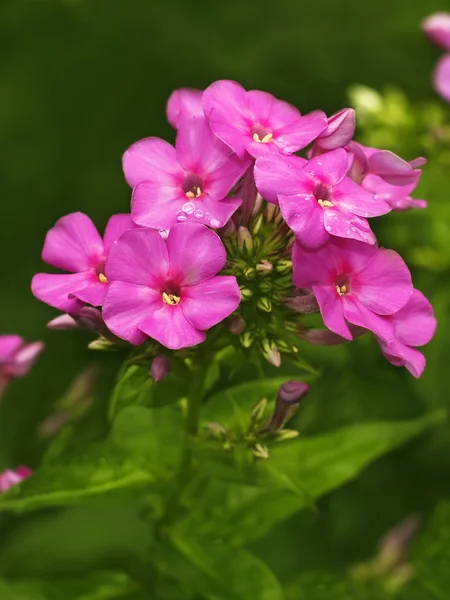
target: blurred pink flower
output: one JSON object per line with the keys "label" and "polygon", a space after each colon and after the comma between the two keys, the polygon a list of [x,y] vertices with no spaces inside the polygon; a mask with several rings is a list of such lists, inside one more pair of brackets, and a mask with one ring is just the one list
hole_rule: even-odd
{"label": "blurred pink flower", "polygon": [[422,28],[431,41],[446,51],[450,51],[450,13],[440,12],[439,13],[435,13],[426,18],[422,23]]}
{"label": "blurred pink flower", "polygon": [[405,263],[396,252],[379,248],[353,240],[334,238],[324,246],[315,252],[304,249],[297,242],[293,250],[293,283],[300,288],[312,288],[318,302],[324,323],[331,331],[349,340],[354,338],[346,322],[372,331],[384,341],[391,343],[394,339],[394,325],[383,316],[394,314],[404,307],[411,297],[413,290],[410,273]]}
{"label": "blurred pink flower", "polygon": [[437,64],[434,72],[434,76],[433,80],[435,89],[446,101],[450,102],[450,54],[446,54],[441,57]]}
{"label": "blurred pink flower", "polygon": [[109,219],[102,239],[91,219],[83,213],[76,211],[59,219],[53,228],[48,231],[42,253],[42,259],[48,264],[70,273],[68,274],[51,274],[39,273],[33,277],[31,288],[34,295],[40,300],[64,312],[77,313],[85,303],[95,306],[102,306],[108,285],[104,272],[104,264],[112,245],[121,234],[135,226],[129,214],[116,214]]}
{"label": "blurred pink flower", "polygon": [[0,335],[0,397],[10,379],[25,376],[33,366],[37,358],[44,349],[44,342],[38,342],[26,343],[19,335]]}
{"label": "blurred pink flower", "polygon": [[0,493],[7,491],[8,489],[24,480],[32,475],[32,471],[28,467],[24,466],[20,466],[15,470],[6,470],[0,473]]}
{"label": "blurred pink flower", "polygon": [[293,106],[265,92],[257,90],[246,91],[239,83],[228,80],[219,80],[210,85],[203,93],[203,110],[213,133],[230,147],[240,158],[244,158],[247,152],[254,157],[274,152],[290,154],[308,146],[327,126],[326,114],[319,110],[304,116]]}
{"label": "blurred pink flower", "polygon": [[218,235],[203,225],[192,223],[175,224],[165,241],[156,230],[138,229],[125,233],[112,249],[106,263],[106,275],[111,282],[104,302],[103,313],[106,325],[114,334],[136,345],[141,344],[150,336],[169,349],[179,349],[199,344],[206,339],[205,331],[227,317],[238,307],[240,300],[240,291],[235,277],[215,275],[224,267],[226,260],[225,249]]}

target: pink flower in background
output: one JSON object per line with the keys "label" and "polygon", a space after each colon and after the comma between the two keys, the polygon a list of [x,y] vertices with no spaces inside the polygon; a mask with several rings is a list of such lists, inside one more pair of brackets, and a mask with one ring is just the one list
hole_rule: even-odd
{"label": "pink flower in background", "polygon": [[378,176],[369,174],[364,179],[361,185],[365,189],[376,195],[378,199],[383,200],[395,211],[403,211],[415,208],[427,208],[427,202],[422,199],[413,199],[410,195],[417,186],[417,181],[406,185],[391,185]]}
{"label": "pink flower in background", "polygon": [[394,314],[404,307],[411,297],[413,290],[410,273],[405,263],[397,253],[352,240],[334,238],[326,245],[314,252],[304,249],[297,242],[293,250],[293,283],[299,288],[312,288],[318,302],[324,323],[330,330],[346,339],[354,339],[346,322],[372,331],[385,342],[392,342],[395,338],[393,324],[384,316]]}
{"label": "pink flower in background", "polygon": [[129,185],[134,188],[132,198],[132,218],[139,225],[163,229],[168,229],[177,222],[190,220],[217,228],[224,226],[241,203],[240,199],[226,197],[248,167],[249,163],[238,159],[229,148],[213,135],[203,118],[192,118],[181,122],[178,130],[175,148],[167,142],[158,138],[146,138],[132,145],[125,153],[123,159],[124,174]]}
{"label": "pink flower in background", "polygon": [[450,13],[440,12],[431,15],[424,20],[422,24],[422,28],[431,41],[446,51],[450,51]]}
{"label": "pink flower in background", "polygon": [[10,379],[25,376],[34,364],[37,358],[44,349],[44,342],[38,342],[26,343],[19,335],[0,335],[0,397]]}
{"label": "pink flower in background", "polygon": [[389,343],[377,337],[383,353],[387,360],[396,366],[405,366],[414,377],[420,377],[425,367],[425,358],[421,352],[414,348],[427,344],[434,335],[437,323],[431,304],[420,291],[414,290],[410,299],[404,307],[394,314],[385,318],[390,321],[394,328],[394,337]]}
{"label": "pink flower in background", "polygon": [[20,466],[15,470],[6,470],[0,473],[0,493],[4,492],[13,486],[18,484],[25,479],[32,475],[32,471],[28,467],[24,466]]}
{"label": "pink flower in background", "polygon": [[326,114],[319,110],[302,117],[298,109],[266,92],[255,90],[247,91],[235,81],[221,80],[213,83],[203,92],[203,110],[213,133],[230,147],[240,158],[244,158],[247,152],[254,157],[273,152],[280,152],[284,154],[291,154],[309,145],[327,126]]}
{"label": "pink flower in background", "polygon": [[225,249],[218,235],[203,225],[192,223],[175,224],[165,241],[156,230],[138,229],[125,233],[112,249],[106,263],[106,275],[110,283],[103,307],[103,315],[107,326],[114,334],[136,345],[142,344],[147,338],[151,337],[170,349],[184,348],[201,343],[206,339],[205,331],[230,315],[240,304],[240,292],[235,276],[216,276],[226,263]]}
{"label": "pink flower in background", "polygon": [[356,123],[356,114],[354,109],[347,108],[341,110],[334,114],[328,119],[328,123],[326,128],[318,137],[315,142],[313,155],[321,152],[333,150],[347,145],[352,139],[355,131]]}
{"label": "pink flower in background", "polygon": [[333,236],[355,239],[371,244],[376,244],[376,239],[369,226],[366,217],[379,216],[390,211],[389,205],[345,176],[348,170],[348,155],[344,149],[337,149],[315,157],[308,162],[293,156],[288,158],[274,155],[257,159],[255,167],[255,179],[260,194],[272,203],[277,197],[283,217],[295,234],[298,241],[307,248],[319,248]]}
{"label": "pink flower in background", "polygon": [[170,96],[167,103],[166,111],[167,119],[172,126],[177,130],[183,120],[193,117],[203,117],[202,98],[202,91],[188,88],[182,88],[174,91]]}
{"label": "pink flower in background", "polygon": [[439,60],[437,64],[435,69],[433,78],[435,90],[447,101],[450,102],[450,54],[446,54]]}
{"label": "pink flower in background", "polygon": [[40,300],[65,312],[76,313],[86,303],[101,307],[108,285],[104,272],[104,264],[111,247],[121,234],[135,226],[129,214],[116,214],[109,219],[102,239],[91,219],[83,213],[76,211],[59,219],[53,228],[48,231],[42,253],[42,259],[48,264],[70,273],[68,274],[50,274],[40,273],[34,276],[31,285],[33,294]]}

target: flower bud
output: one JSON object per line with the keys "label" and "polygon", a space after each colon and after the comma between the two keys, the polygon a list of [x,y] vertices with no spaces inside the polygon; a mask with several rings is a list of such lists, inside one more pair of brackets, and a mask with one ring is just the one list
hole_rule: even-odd
{"label": "flower bud", "polygon": [[412,541],[418,532],[420,527],[420,518],[416,515],[412,515],[385,534],[381,539],[379,543],[379,552],[377,558],[377,562],[383,571],[389,571],[396,566],[400,565],[406,558],[407,552]]}
{"label": "flower bud", "polygon": [[309,293],[311,294],[300,295],[287,299],[286,305],[293,310],[301,314],[309,314],[319,312],[319,306],[316,299],[314,293]]}
{"label": "flower bud", "polygon": [[258,285],[258,286],[261,292],[266,293],[264,294],[271,292],[273,287],[273,282],[269,279],[263,279]]}
{"label": "flower bud", "polygon": [[274,366],[279,367],[281,364],[281,356],[279,351],[275,343],[265,338],[262,343],[262,352],[264,357],[268,362]]}
{"label": "flower bud", "polygon": [[54,331],[68,330],[79,329],[80,327],[70,314],[65,313],[58,316],[47,323],[47,328]]}
{"label": "flower bud", "polygon": [[262,398],[254,407],[252,410],[251,415],[252,422],[257,423],[263,418],[265,413],[267,409],[268,403],[267,398]]}
{"label": "flower bud", "polygon": [[254,337],[252,333],[248,331],[245,331],[240,337],[240,341],[243,347],[246,348],[250,348],[252,345],[254,341]]}
{"label": "flower bud", "polygon": [[259,297],[257,301],[257,308],[262,311],[270,313],[272,309],[272,305],[270,300],[266,297]]}
{"label": "flower bud", "polygon": [[79,326],[79,327],[93,331],[98,331],[103,333],[106,328],[103,320],[101,312],[97,309],[93,307],[89,306],[85,306],[76,314],[71,314],[72,317]]}
{"label": "flower bud", "polygon": [[241,250],[243,249],[250,250],[253,248],[253,240],[251,234],[247,228],[243,226],[240,226],[237,233],[238,245]]}
{"label": "flower bud", "polygon": [[[348,342],[348,340],[327,329],[311,329],[299,332],[299,336],[304,340],[315,345],[324,346],[332,346],[342,344]],[[349,326],[354,338],[367,333],[367,330],[356,326]]]}
{"label": "flower bud", "polygon": [[240,287],[241,297],[241,301],[245,302],[246,301],[248,300],[253,296],[253,292],[249,289],[245,287],[241,286],[243,287]]}
{"label": "flower bud", "polygon": [[218,232],[221,238],[226,238],[230,236],[235,233],[236,229],[236,225],[231,218],[222,228],[218,230]]}
{"label": "flower bud", "polygon": [[245,278],[250,280],[255,278],[256,272],[254,268],[252,267],[248,267],[244,270],[244,274]]}
{"label": "flower bud", "polygon": [[170,374],[171,368],[171,363],[169,358],[164,355],[158,355],[153,359],[150,370],[150,374],[154,381],[158,382],[162,380]]}
{"label": "flower bud", "polygon": [[441,12],[437,12],[426,18],[422,23],[422,28],[431,41],[446,51],[450,51],[450,13]]}
{"label": "flower bud", "polygon": [[221,440],[225,440],[227,436],[227,431],[224,426],[219,423],[215,422],[210,422],[207,426],[208,431],[211,436],[216,439]]}
{"label": "flower bud", "polygon": [[299,437],[300,433],[296,430],[286,429],[282,429],[280,430],[275,432],[274,439],[274,441],[279,442],[281,442],[291,440],[296,438]]}
{"label": "flower bud", "polygon": [[265,208],[265,214],[267,223],[268,222],[272,221],[279,212],[279,208],[278,205],[271,203],[268,202]]}
{"label": "flower bud", "polygon": [[255,445],[253,449],[253,453],[256,458],[263,459],[268,459],[269,457],[269,452],[268,448],[264,445],[258,443],[258,444]]}
{"label": "flower bud", "polygon": [[280,274],[287,274],[291,272],[292,270],[292,261],[288,259],[282,259],[276,263],[275,268],[276,272]]}
{"label": "flower bud", "polygon": [[316,142],[320,148],[327,151],[343,147],[350,142],[354,135],[356,124],[356,117],[354,109],[350,108],[346,108],[339,111],[331,116],[328,120],[328,124],[326,128],[319,136]]}
{"label": "flower bud", "polygon": [[291,380],[281,385],[278,394],[273,414],[270,420],[262,431],[265,432],[273,432],[282,428],[285,424],[295,413],[298,408],[300,400],[309,392],[309,386],[302,382]]}
{"label": "flower bud", "polygon": [[264,222],[264,216],[261,212],[256,218],[252,226],[252,232],[254,235],[258,234],[261,229],[262,229]]}
{"label": "flower bud", "polygon": [[115,346],[114,343],[107,339],[101,336],[97,339],[92,341],[88,344],[88,348],[92,350],[106,351],[113,350]]}
{"label": "flower bud", "polygon": [[231,319],[229,323],[228,328],[229,332],[233,334],[234,335],[240,335],[245,329],[246,325],[245,321],[242,317],[238,316]]}
{"label": "flower bud", "polygon": [[259,263],[258,263],[256,267],[256,271],[260,274],[265,275],[271,273],[273,269],[273,267],[272,263],[264,259]]}

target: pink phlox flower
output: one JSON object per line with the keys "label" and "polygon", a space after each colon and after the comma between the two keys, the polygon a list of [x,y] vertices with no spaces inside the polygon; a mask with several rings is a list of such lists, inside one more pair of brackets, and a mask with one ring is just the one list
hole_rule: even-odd
{"label": "pink phlox flower", "polygon": [[203,92],[203,110],[214,134],[229,146],[240,158],[244,158],[247,152],[254,157],[276,152],[290,154],[308,146],[327,127],[327,119],[324,111],[316,111],[304,116],[293,106],[265,92],[256,90],[246,91],[237,81],[221,80],[213,83]]}
{"label": "pink phlox flower", "polygon": [[126,180],[133,189],[131,209],[133,220],[140,225],[167,230],[177,222],[191,221],[217,228],[224,226],[241,203],[240,199],[226,197],[249,166],[249,160],[240,160],[226,145],[213,135],[203,117],[181,120],[177,134],[175,148],[164,140],[152,137],[141,140],[132,145],[123,155],[123,167]]}
{"label": "pink phlox flower", "polygon": [[218,235],[204,225],[193,223],[179,223],[172,227],[166,241],[155,230],[138,229],[125,233],[113,247],[106,263],[106,275],[110,283],[103,307],[103,316],[106,324],[113,333],[135,345],[142,344],[149,336],[170,349],[179,349],[199,344],[206,339],[205,331],[227,317],[239,306],[240,292],[235,276],[216,276],[226,263],[226,251]]}
{"label": "pink phlox flower", "polygon": [[356,183],[362,183],[365,177],[371,174],[378,176],[391,185],[406,185],[414,183],[416,186],[421,175],[421,171],[418,167],[422,166],[427,162],[425,158],[420,157],[408,162],[390,151],[367,147],[353,141],[346,145],[346,149],[349,154],[349,170],[348,174]]}
{"label": "pink phlox flower", "polygon": [[415,208],[427,208],[427,201],[423,199],[414,199],[410,195],[417,186],[417,181],[406,185],[391,185],[378,176],[369,174],[364,179],[362,183],[362,187],[375,195],[379,199],[383,200],[395,211],[403,211]]}
{"label": "pink phlox flower", "polygon": [[254,170],[256,183],[260,194],[270,202],[278,201],[283,217],[302,245],[309,248],[317,248],[324,244],[333,236],[355,239],[371,244],[376,244],[376,239],[365,218],[382,215],[390,211],[389,205],[383,200],[379,199],[346,176],[348,169],[348,155],[344,149],[337,149],[315,157],[308,162],[296,156],[284,157],[274,155],[258,158]]}
{"label": "pink phlox flower", "polygon": [[349,340],[354,339],[347,323],[370,330],[387,343],[395,340],[393,324],[384,316],[394,314],[404,307],[411,297],[413,290],[410,272],[401,257],[395,251],[383,249],[353,240],[334,238],[317,251],[308,250],[296,243],[293,250],[293,283],[298,288],[312,288],[317,300],[324,323],[331,331]]}
{"label": "pink phlox flower", "polygon": [[9,379],[23,376],[27,374],[44,348],[44,342],[38,342],[26,343],[19,335],[0,335],[0,379]]}
{"label": "pink phlox flower", "polygon": [[446,54],[440,58],[437,64],[434,72],[433,79],[435,89],[440,95],[444,99],[448,102],[450,102],[450,54]]}
{"label": "pink phlox flower", "polygon": [[31,285],[33,294],[40,300],[64,312],[77,313],[85,303],[95,306],[102,306],[108,285],[104,270],[105,261],[112,245],[121,234],[135,226],[129,214],[116,214],[109,219],[102,239],[91,219],[83,213],[75,212],[60,218],[52,229],[48,230],[41,257],[47,264],[68,272],[70,274],[50,274],[40,273],[34,276]]}
{"label": "pink phlox flower", "polygon": [[167,119],[172,126],[177,130],[183,120],[194,117],[203,117],[202,98],[202,91],[200,90],[187,88],[182,88],[174,91],[170,96],[167,103],[166,110]]}
{"label": "pink phlox flower", "polygon": [[28,467],[24,466],[20,466],[15,470],[6,470],[0,473],[0,493],[6,492],[11,487],[18,484],[25,479],[32,475],[32,471]]}
{"label": "pink phlox flower", "polygon": [[356,123],[356,114],[354,109],[349,108],[345,108],[332,115],[328,120],[327,126],[323,132],[319,135],[315,142],[313,152],[313,156],[322,152],[336,149],[347,145],[352,139],[355,131]]}
{"label": "pink phlox flower", "polygon": [[431,41],[446,51],[450,51],[450,13],[440,12],[439,13],[435,13],[426,18],[422,23],[422,28]]}
{"label": "pink phlox flower", "polygon": [[396,366],[405,366],[412,375],[417,378],[421,376],[425,367],[425,357],[415,347],[427,344],[434,335],[437,323],[431,304],[421,292],[415,289],[409,301],[404,307],[394,314],[384,318],[391,322],[394,328],[394,339],[389,342],[377,338],[383,353],[387,360]]}

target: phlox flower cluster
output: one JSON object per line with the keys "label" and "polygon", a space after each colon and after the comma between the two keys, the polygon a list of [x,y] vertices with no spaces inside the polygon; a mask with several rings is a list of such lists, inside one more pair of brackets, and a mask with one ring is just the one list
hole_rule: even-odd
{"label": "phlox flower cluster", "polygon": [[441,12],[433,14],[425,19],[422,24],[422,28],[431,41],[444,51],[445,53],[438,61],[433,74],[433,82],[436,90],[446,102],[450,102],[450,13]]}
{"label": "phlox flower cluster", "polygon": [[368,331],[374,333],[385,357],[394,365],[404,365],[415,376],[421,375],[426,361],[416,347],[429,342],[435,330],[435,320],[430,303],[413,285],[408,267],[396,252],[379,247],[369,220],[393,211],[426,206],[425,201],[410,197],[419,181],[424,158],[408,162],[387,150],[365,147],[353,140],[355,129],[355,111],[346,108],[328,118],[320,109],[303,116],[298,109],[264,91],[247,90],[233,80],[214,81],[206,90],[179,89],[172,94],[167,105],[167,119],[176,131],[174,144],[151,136],[133,143],[123,155],[124,176],[131,189],[131,214],[112,215],[102,237],[88,216],[77,212],[62,217],[46,235],[42,260],[65,273],[36,274],[31,287],[36,297],[64,313],[51,322],[54,329],[84,326],[98,331],[109,343],[152,344],[155,374],[161,379],[167,371],[165,353],[204,344],[208,330],[222,323],[216,331],[250,350],[257,349],[273,364],[280,364],[282,354],[295,356],[297,340],[309,338],[303,314],[320,312],[326,329],[311,342],[327,344],[326,335],[343,342]]}

